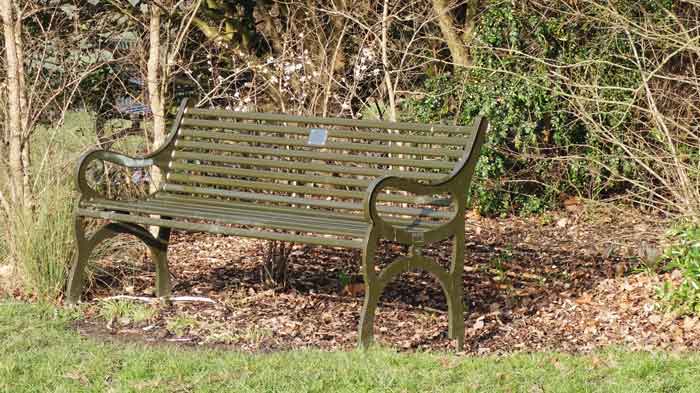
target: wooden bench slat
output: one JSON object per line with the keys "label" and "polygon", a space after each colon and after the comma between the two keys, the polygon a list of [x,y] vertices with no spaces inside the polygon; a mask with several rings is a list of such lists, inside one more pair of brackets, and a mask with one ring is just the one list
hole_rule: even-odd
{"label": "wooden bench slat", "polygon": [[232,111],[189,108],[187,108],[185,117],[198,116],[221,118],[229,118],[245,120],[256,120],[280,122],[288,122],[306,124],[333,125],[352,127],[385,129],[406,131],[427,132],[460,133],[467,133],[471,132],[470,127],[460,126],[454,126],[439,124],[425,124],[381,121],[377,120],[367,120],[305,116],[298,116],[272,113],[252,112],[236,112]]}
{"label": "wooden bench slat", "polygon": [[200,199],[196,201],[187,201],[170,199],[158,197],[154,197],[141,201],[126,201],[94,200],[91,205],[126,211],[135,211],[132,209],[156,208],[176,210],[180,208],[191,209],[195,207],[200,208],[204,211],[214,211],[219,212],[224,216],[237,215],[261,217],[278,217],[283,221],[298,221],[301,216],[308,219],[319,226],[330,225],[334,223],[340,223],[346,227],[364,230],[368,226],[367,222],[363,220],[343,219],[346,217],[328,217],[323,211],[310,209],[306,212],[302,212],[301,209],[289,209],[285,211],[281,211],[273,206],[256,204],[251,202],[234,204],[218,205],[204,203],[205,199]]}
{"label": "wooden bench slat", "polygon": [[318,220],[309,216],[303,217],[299,215],[294,216],[290,215],[285,216],[278,213],[272,213],[264,214],[260,211],[253,211],[241,209],[227,211],[212,209],[196,204],[186,204],[166,205],[151,201],[144,201],[137,203],[118,203],[102,201],[93,203],[94,206],[119,211],[125,211],[147,215],[154,214],[176,218],[192,219],[213,221],[218,223],[260,227],[263,228],[327,234],[355,237],[361,237],[366,230],[367,224],[359,225],[353,221],[344,222],[339,220],[331,221]]}
{"label": "wooden bench slat", "polygon": [[[292,193],[307,195],[326,196],[362,200],[365,195],[365,191],[355,191],[332,188],[305,186],[294,185],[271,182],[244,180],[234,179],[223,177],[202,176],[196,175],[176,173],[170,173],[166,176],[168,181],[180,184],[205,184],[232,187],[240,189],[250,189],[266,191]],[[380,201],[405,203],[415,203],[415,197],[409,196],[390,194],[381,194],[377,199]],[[431,204],[431,201],[426,201],[421,204]],[[442,201],[444,198],[437,198],[436,201]]]}
{"label": "wooden bench slat", "polygon": [[[275,209],[262,209],[254,203],[240,204],[235,208],[230,205],[220,206],[204,204],[199,201],[192,202],[170,201],[160,198],[153,198],[148,200],[135,202],[129,201],[96,200],[91,202],[91,207],[104,209],[119,213],[129,212],[144,215],[159,215],[173,218],[207,220],[225,224],[230,224],[246,226],[257,226],[265,228],[353,237],[359,238],[364,236],[369,224],[363,220],[358,221],[346,216],[329,217],[326,212],[295,209],[281,213]],[[398,227],[421,231],[440,226],[439,222],[393,219],[389,221]]]}
{"label": "wooden bench slat", "polygon": [[[265,213],[276,213],[296,215],[312,216],[318,219],[330,220],[334,221],[338,219],[345,221],[352,221],[357,223],[361,226],[366,226],[367,222],[363,214],[341,213],[324,210],[294,206],[265,205],[265,204],[245,202],[235,202],[230,200],[226,200],[209,198],[194,198],[183,195],[163,193],[162,192],[155,195],[153,199],[164,205],[171,205],[175,206],[185,204],[203,206],[211,210],[220,210],[223,212],[227,212],[232,209],[244,209],[247,211],[261,211]],[[403,219],[389,216],[386,220],[398,225],[416,225],[416,219]],[[419,225],[427,227],[438,225],[443,221],[428,221],[432,219],[419,218]]]}
{"label": "wooden bench slat", "polygon": [[162,191],[154,195],[153,199],[161,201],[179,203],[190,203],[222,208],[226,208],[230,207],[235,208],[244,208],[254,210],[273,211],[285,213],[290,212],[304,212],[302,213],[317,214],[313,211],[320,211],[325,217],[344,219],[366,223],[365,215],[355,212],[339,212],[319,209],[315,209],[310,206],[300,206],[294,205],[286,206],[234,201],[229,199],[208,198],[187,196],[187,195],[171,193]]}
{"label": "wooden bench slat", "polygon": [[[181,135],[187,137],[205,138],[220,141],[227,141],[256,143],[281,146],[286,146],[305,147],[320,150],[345,150],[363,152],[373,152],[412,155],[460,158],[464,155],[464,150],[453,150],[441,148],[422,148],[392,145],[392,146],[368,143],[338,142],[329,141],[324,146],[319,146],[309,145],[306,140],[299,138],[290,138],[248,135],[237,133],[233,133],[202,131],[197,131],[186,129],[181,129]],[[218,142],[205,142],[211,145],[209,148],[218,150],[217,145],[229,146]]]}
{"label": "wooden bench slat", "polygon": [[222,155],[214,156],[210,154],[196,153],[184,151],[175,151],[173,154],[173,159],[178,160],[192,160],[247,165],[271,168],[282,168],[318,172],[333,173],[364,176],[375,176],[390,175],[419,180],[440,180],[445,178],[447,174],[441,173],[421,172],[406,170],[402,171],[398,170],[388,170],[365,167],[361,167],[334,165],[322,163],[314,163],[284,160],[280,159],[276,160],[253,158],[238,156],[230,156]]}
{"label": "wooden bench slat", "polygon": [[[167,192],[206,195],[245,200],[270,202],[308,206],[313,206],[323,208],[348,210],[355,211],[363,211],[364,207],[361,203],[344,202],[333,200],[326,200],[284,196],[279,195],[216,189],[167,183],[163,185],[163,190]],[[380,206],[376,207],[379,212],[392,214],[423,217],[446,218],[452,218],[454,213],[429,209],[406,208],[386,206]]]}
{"label": "wooden bench slat", "polygon": [[268,170],[235,168],[206,165],[188,164],[177,162],[173,162],[171,168],[175,170],[188,171],[200,173],[212,173],[237,176],[271,179],[306,182],[308,183],[325,184],[366,188],[372,180],[368,179],[362,179],[343,177],[309,175]]}
{"label": "wooden bench slat", "polygon": [[86,208],[77,208],[77,214],[84,217],[90,217],[103,219],[118,222],[133,223],[143,225],[177,229],[198,232],[206,232],[218,234],[291,242],[350,248],[362,248],[363,244],[361,239],[353,240],[341,239],[333,237],[310,236],[293,234],[244,229],[207,223],[194,223],[182,221],[162,219],[103,211]]}
{"label": "wooden bench slat", "polygon": [[277,206],[265,205],[257,203],[234,203],[218,200],[224,204],[206,203],[207,199],[200,198],[198,202],[192,202],[179,200],[170,200],[166,198],[155,198],[152,200],[163,206],[170,206],[175,207],[184,205],[188,205],[200,207],[209,211],[217,211],[223,214],[231,214],[243,210],[246,214],[261,215],[273,215],[285,218],[293,218],[297,219],[301,216],[307,217],[319,222],[327,224],[341,222],[355,228],[366,228],[367,223],[362,216],[359,220],[349,214],[333,216],[322,210],[294,208],[281,208]]}
{"label": "wooden bench slat", "polygon": [[[362,139],[436,145],[445,145],[462,146],[466,145],[470,142],[464,137],[451,137],[431,135],[432,136],[420,135],[412,135],[404,133],[376,132],[369,132],[353,130],[345,130],[331,128],[327,129],[329,138]],[[301,135],[308,136],[310,127],[287,126],[267,124],[225,121],[193,119],[194,118],[185,118],[182,122],[182,126],[221,129],[225,129],[266,133],[287,134]]]}
{"label": "wooden bench slat", "polygon": [[[292,150],[246,146],[234,144],[216,144],[178,140],[175,147],[182,148],[186,148],[203,150],[208,151],[221,151],[252,154],[258,154],[266,156],[279,157],[279,156],[342,162],[361,163],[384,165],[402,167],[417,168],[440,169],[452,170],[455,166],[455,162],[451,162],[443,160],[412,159],[368,156],[369,155],[347,155],[314,151]],[[214,159],[218,154],[207,153]]]}

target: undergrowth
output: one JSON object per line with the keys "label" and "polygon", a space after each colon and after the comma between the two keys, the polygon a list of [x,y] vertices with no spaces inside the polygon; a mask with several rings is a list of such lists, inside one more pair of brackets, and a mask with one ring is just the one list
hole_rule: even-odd
{"label": "undergrowth", "polygon": [[75,198],[72,173],[76,158],[93,140],[89,132],[85,132],[88,122],[81,113],[70,116],[62,127],[52,128],[40,128],[33,135],[32,142],[33,206],[24,210],[19,210],[8,216],[0,216],[0,263],[12,264],[17,278],[11,284],[21,288],[26,294],[48,301],[54,301],[60,297],[66,282],[67,271],[74,254],[73,229],[73,210]]}
{"label": "undergrowth", "polygon": [[46,300],[56,299],[61,292],[65,282],[68,263],[72,258],[74,251],[73,243],[72,214],[73,207],[71,190],[64,184],[60,182],[51,185],[39,195],[35,211],[18,212],[7,220],[10,228],[9,244],[10,256],[16,263],[23,285],[24,290]]}
{"label": "undergrowth", "polygon": [[659,291],[660,299],[671,309],[681,314],[700,314],[700,225],[696,223],[681,225],[669,231],[669,236],[674,243],[666,250],[665,256],[668,261],[666,268],[671,271],[675,270],[681,273],[680,283],[674,283],[668,280]]}
{"label": "undergrowth", "polygon": [[150,321],[156,314],[156,308],[151,305],[138,303],[130,300],[114,299],[110,299],[99,302],[99,314],[104,320],[111,323],[116,322],[120,324],[127,324],[131,323],[140,324]]}
{"label": "undergrowth", "polygon": [[697,185],[698,173],[697,107],[686,101],[689,91],[696,91],[700,80],[692,64],[697,52],[697,4],[659,0],[607,2],[583,0],[573,6],[567,1],[537,2],[507,2],[484,1],[474,30],[475,38],[471,45],[472,66],[460,72],[431,74],[426,78],[423,97],[405,100],[405,117],[410,120],[434,122],[452,118],[460,124],[468,124],[475,116],[482,115],[489,119],[490,127],[475,174],[471,201],[482,214],[492,215],[537,213],[559,207],[571,196],[593,199],[610,199],[630,201],[640,207],[677,215],[689,215],[700,195]]}

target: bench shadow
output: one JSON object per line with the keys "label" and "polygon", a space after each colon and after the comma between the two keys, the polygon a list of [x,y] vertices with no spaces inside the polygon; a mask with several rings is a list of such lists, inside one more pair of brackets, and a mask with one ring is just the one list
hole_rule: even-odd
{"label": "bench shadow", "polygon": [[[496,241],[475,240],[467,236],[464,282],[467,321],[497,311],[502,322],[532,313],[556,299],[563,293],[574,296],[590,289],[602,280],[614,275],[616,265],[622,262],[621,258],[610,257],[606,259],[575,250],[544,246],[536,247],[515,246],[507,239]],[[234,291],[249,290],[256,292],[269,290],[270,286],[263,283],[262,266],[262,247],[253,241],[240,249],[240,255],[233,258],[222,255],[212,258],[206,257],[206,252],[195,258],[180,250],[170,256],[171,271],[174,277],[174,294],[183,294],[223,296]],[[361,298],[362,293],[350,293],[343,288],[344,276],[355,282],[360,281],[360,251],[337,248],[301,246],[288,267],[288,286],[275,291]],[[433,310],[439,312],[447,311],[445,296],[437,281],[426,271],[405,272],[387,286],[380,301],[381,305]],[[155,271],[151,263],[132,263],[126,273],[117,265],[103,266],[91,291],[96,297],[109,293],[123,293],[126,286],[133,286],[135,292],[146,292],[153,286]],[[405,246],[383,241],[378,250],[376,264],[382,268],[407,251]],[[443,241],[425,249],[424,253],[447,269],[451,248],[451,241]],[[174,244],[188,244],[188,234],[177,234]],[[237,238],[229,238],[230,242],[237,242]]]}
{"label": "bench shadow", "polygon": [[[639,263],[633,256],[635,242],[640,239],[635,221],[576,222],[576,217],[569,214],[570,226],[563,227],[555,220],[545,224],[528,218],[483,219],[467,226],[464,277],[465,301],[466,351],[480,354],[483,347],[508,352],[518,345],[522,348],[537,348],[538,334],[550,334],[546,329],[557,324],[558,310],[589,304],[600,283],[635,270]],[[232,345],[233,349],[249,346],[271,350],[293,349],[303,345],[326,349],[350,349],[356,346],[358,321],[363,300],[362,291],[344,290],[342,282],[360,283],[354,289],[362,289],[360,273],[360,251],[350,249],[296,245],[289,266],[287,288],[270,288],[262,280],[263,241],[206,234],[175,233],[169,252],[175,294],[211,297],[217,301],[217,310],[208,310],[204,304],[178,306],[172,313],[191,313],[199,318],[208,318],[208,311],[216,311],[225,323],[223,330],[244,336]],[[447,337],[447,309],[444,295],[438,281],[424,271],[413,271],[395,278],[383,291],[375,325],[375,337],[384,345],[405,349],[448,350],[454,345]],[[155,282],[155,270],[147,257],[121,248],[97,263],[102,269],[86,298],[98,298],[122,294],[150,295]],[[407,247],[384,241],[379,247],[375,263],[381,268],[407,252]],[[446,241],[424,248],[424,254],[446,268],[451,254],[451,241]],[[274,334],[252,344],[246,341],[249,327],[265,330],[265,326],[273,326]],[[564,348],[574,348],[578,345],[561,334],[551,342]],[[613,238],[617,247],[627,247],[627,251],[607,248]],[[279,333],[276,326],[290,326],[291,331]],[[563,332],[570,321],[561,320]]]}

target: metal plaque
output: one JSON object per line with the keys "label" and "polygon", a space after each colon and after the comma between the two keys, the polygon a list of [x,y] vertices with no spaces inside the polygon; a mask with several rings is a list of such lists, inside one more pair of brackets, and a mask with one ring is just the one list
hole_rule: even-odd
{"label": "metal plaque", "polygon": [[324,128],[309,128],[309,134],[307,144],[309,145],[324,146],[326,143],[328,135],[328,131]]}

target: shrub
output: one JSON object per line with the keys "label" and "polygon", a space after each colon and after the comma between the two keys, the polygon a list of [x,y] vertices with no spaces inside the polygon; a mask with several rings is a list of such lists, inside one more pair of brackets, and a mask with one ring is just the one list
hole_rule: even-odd
{"label": "shrub", "polygon": [[700,224],[687,224],[674,229],[669,232],[669,236],[673,241],[672,245],[666,250],[665,256],[668,261],[667,270],[678,270],[681,274],[680,283],[676,285],[670,281],[666,282],[659,292],[661,299],[670,308],[683,314],[700,313]]}
{"label": "shrub", "polygon": [[[567,2],[524,3],[487,1],[476,25],[472,67],[452,75],[446,74],[426,79],[424,98],[407,101],[406,116],[423,121],[439,121],[450,117],[465,125],[476,115],[485,115],[492,123],[476,173],[477,180],[472,188],[472,200],[483,214],[532,213],[556,206],[565,195],[576,195],[594,199],[625,196],[636,203],[675,213],[687,214],[699,190],[677,190],[672,184],[695,184],[684,179],[697,165],[697,142],[688,131],[697,117],[692,105],[682,102],[683,92],[698,85],[690,60],[697,45],[692,34],[679,41],[668,38],[673,31],[692,27],[698,6],[680,7],[676,2],[651,0],[617,2],[613,5],[595,0],[579,1],[575,13]],[[687,21],[686,26],[678,25],[678,20]],[[642,26],[631,21],[642,20]]]}

